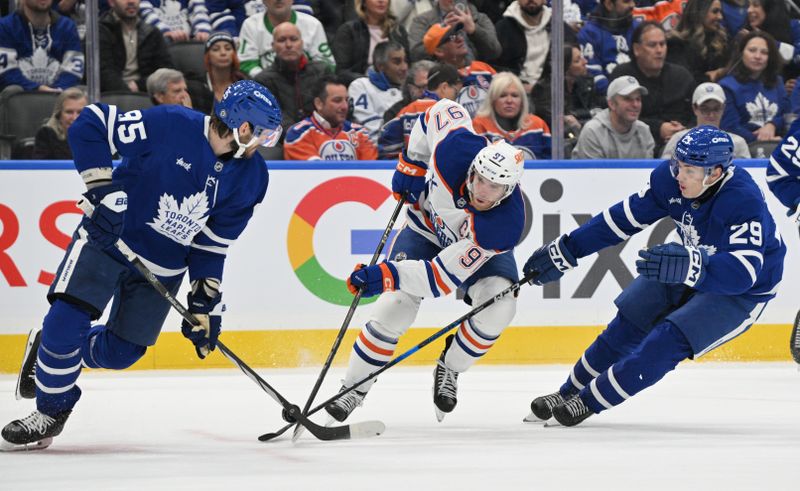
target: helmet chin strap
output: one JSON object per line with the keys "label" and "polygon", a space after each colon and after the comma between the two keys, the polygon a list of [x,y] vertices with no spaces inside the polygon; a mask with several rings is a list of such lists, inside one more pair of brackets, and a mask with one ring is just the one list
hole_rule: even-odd
{"label": "helmet chin strap", "polygon": [[232,130],[233,132],[234,140],[238,146],[238,150],[236,152],[233,157],[238,159],[243,157],[247,149],[254,146],[258,145],[258,139],[252,136],[251,139],[247,144],[242,143],[239,138],[238,128]]}
{"label": "helmet chin strap", "polygon": [[710,183],[706,183],[707,180],[710,174],[717,167],[709,168],[706,170],[706,174],[701,185],[702,187],[700,191],[697,195],[687,198],[691,199],[695,199],[701,196],[711,187],[718,183],[725,175],[727,171],[723,171],[717,179]]}

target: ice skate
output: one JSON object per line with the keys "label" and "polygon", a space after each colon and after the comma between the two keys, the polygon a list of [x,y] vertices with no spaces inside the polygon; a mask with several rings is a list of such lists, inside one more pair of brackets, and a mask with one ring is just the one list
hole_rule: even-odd
{"label": "ice skate", "polygon": [[41,327],[32,328],[29,333],[16,387],[16,399],[31,399],[35,398],[36,392],[36,387],[35,376],[37,355],[41,340]]}
{"label": "ice skate", "polygon": [[543,422],[549,420],[552,416],[552,409],[556,406],[565,402],[566,400],[561,394],[559,390],[553,393],[535,398],[531,403],[531,413],[523,419],[523,422]]}
{"label": "ice skate", "polygon": [[446,353],[455,336],[451,335],[446,338],[445,348],[440,356],[434,371],[433,397],[434,401],[437,420],[440,422],[444,419],[446,413],[452,412],[457,403],[457,386],[458,372],[454,371],[447,367],[444,361]]}
{"label": "ice skate", "polygon": [[564,426],[575,426],[594,414],[589,407],[585,404],[583,400],[579,397],[574,397],[563,403],[556,406],[552,409],[552,414],[556,421]]}
{"label": "ice skate", "polygon": [[71,409],[52,417],[37,411],[32,412],[28,417],[18,420],[14,420],[3,428],[1,433],[0,450],[5,451],[20,451],[45,449],[52,443],[53,437],[58,436],[62,431],[65,423],[71,413]]}
{"label": "ice skate", "polygon": [[[366,392],[360,392],[356,390],[353,390],[325,406],[325,409],[328,414],[337,421],[342,422],[353,412],[355,408],[361,406],[366,395]],[[346,386],[341,386],[340,393],[348,388]]]}

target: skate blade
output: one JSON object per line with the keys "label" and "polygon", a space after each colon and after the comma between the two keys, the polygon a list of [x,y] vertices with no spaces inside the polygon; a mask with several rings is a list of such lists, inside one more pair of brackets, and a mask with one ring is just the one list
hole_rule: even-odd
{"label": "skate blade", "polygon": [[552,418],[552,419],[545,421],[543,426],[546,427],[565,427],[559,423],[555,418]]}
{"label": "skate blade", "polygon": [[523,417],[523,422],[526,423],[546,423],[547,420],[545,420],[538,418],[535,414],[531,412],[531,413],[524,418]]}
{"label": "skate blade", "polygon": [[438,407],[434,407],[437,420],[440,424],[443,421],[447,413],[441,411]]}
{"label": "skate blade", "polygon": [[337,421],[333,416],[328,415],[328,418],[324,426],[326,427],[330,427],[338,422]]}
{"label": "skate blade", "polygon": [[45,449],[51,445],[53,438],[49,437],[50,438],[45,438],[39,441],[27,444],[15,444],[8,442],[4,439],[0,439],[0,451],[6,452],[23,451],[32,451]]}
{"label": "skate blade", "polygon": [[[28,357],[35,340],[38,333],[42,329],[32,329],[29,334],[27,339],[26,346],[23,356],[23,363]],[[15,391],[15,396],[16,400],[21,400],[24,398],[20,390],[20,387],[22,379],[22,367],[20,367],[20,372],[19,372],[16,386]],[[31,397],[26,398],[30,399]]]}

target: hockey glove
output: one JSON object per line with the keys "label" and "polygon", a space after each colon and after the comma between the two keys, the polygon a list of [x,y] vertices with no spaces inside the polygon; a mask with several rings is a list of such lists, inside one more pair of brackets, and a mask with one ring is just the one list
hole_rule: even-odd
{"label": "hockey glove", "polygon": [[426,186],[426,181],[427,165],[420,161],[412,161],[406,157],[405,153],[401,156],[392,179],[392,187],[393,195],[397,201],[404,195],[406,196],[406,201],[411,204],[416,203],[419,199]]}
{"label": "hockey glove", "polygon": [[199,325],[192,325],[184,319],[181,328],[182,334],[194,344],[198,357],[204,359],[209,353],[215,349],[221,329],[222,314],[225,310],[225,305],[221,302],[222,294],[218,292],[219,283],[214,280],[205,279],[197,281],[187,298],[189,310],[198,320]]}
{"label": "hockey glove", "polygon": [[668,284],[684,284],[691,287],[699,285],[705,277],[705,267],[708,263],[708,258],[706,250],[674,243],[656,245],[648,250],[639,251],[640,260],[636,262],[637,272],[646,278]]}
{"label": "hockey glove", "polygon": [[567,235],[563,235],[550,243],[543,246],[535,251],[524,265],[523,270],[526,277],[534,273],[539,274],[530,283],[540,286],[558,280],[563,276],[564,272],[568,271],[577,266],[577,261],[565,245]]}
{"label": "hockey glove", "polygon": [[120,184],[110,184],[91,189],[82,195],[94,206],[93,212],[83,222],[83,227],[86,231],[90,242],[104,249],[112,248],[123,232],[125,212],[127,208],[127,195]]}
{"label": "hockey glove", "polygon": [[359,289],[362,290],[362,296],[366,298],[378,295],[386,291],[393,291],[399,288],[399,275],[394,265],[390,262],[383,262],[373,266],[366,266],[359,263],[347,281],[348,290],[355,295]]}

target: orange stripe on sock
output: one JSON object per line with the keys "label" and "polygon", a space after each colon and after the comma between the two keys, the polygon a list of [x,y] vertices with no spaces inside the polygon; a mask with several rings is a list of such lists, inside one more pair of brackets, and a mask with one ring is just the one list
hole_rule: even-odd
{"label": "orange stripe on sock", "polygon": [[359,338],[364,345],[372,351],[379,354],[386,356],[392,356],[395,350],[389,350],[381,348],[370,342],[366,337],[363,331],[359,334]]}
{"label": "orange stripe on sock", "polygon": [[467,331],[465,322],[461,324],[461,328],[460,330],[462,335],[472,344],[477,348],[487,350],[493,346],[493,344],[485,345],[478,343]]}

